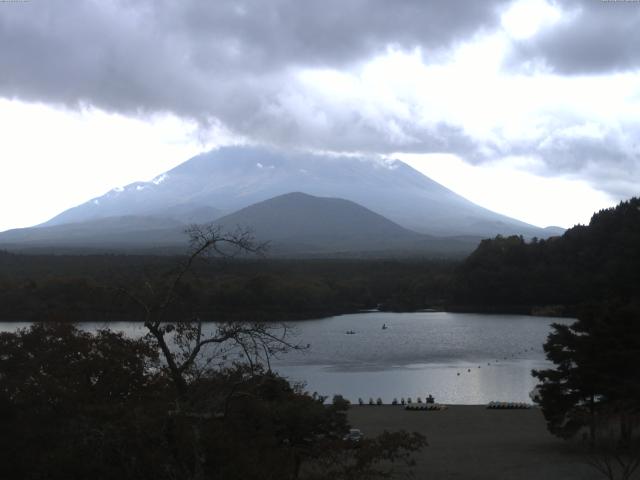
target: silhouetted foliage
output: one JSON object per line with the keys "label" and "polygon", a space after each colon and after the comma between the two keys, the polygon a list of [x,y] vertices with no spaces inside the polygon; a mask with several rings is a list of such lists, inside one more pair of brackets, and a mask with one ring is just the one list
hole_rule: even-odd
{"label": "silhouetted foliage", "polygon": [[534,371],[534,375],[542,382],[540,386],[542,400],[541,404],[551,432],[566,438],[574,436],[581,429],[588,427],[592,440],[596,434],[595,421],[600,412],[606,409],[610,413],[614,411],[640,414],[640,371],[638,367],[640,360],[640,306],[636,303],[622,306],[614,305],[586,308],[575,323],[569,326],[554,324],[552,332],[544,346],[547,358],[555,364],[555,369]]}
{"label": "silhouetted foliage", "polygon": [[155,465],[163,456],[162,416],[154,415],[160,405],[165,404],[165,383],[158,373],[157,353],[146,340],[133,340],[105,330],[94,335],[80,331],[68,324],[37,324],[26,330],[0,334],[0,413],[3,434],[0,438],[0,478],[151,478],[161,473]]}
{"label": "silhouetted foliage", "polygon": [[[388,310],[404,311],[442,305],[448,300],[452,273],[455,263],[446,261],[411,260],[286,260],[236,258],[194,262],[191,275],[182,282],[177,300],[167,312],[173,319],[188,319],[194,312],[204,317],[220,320],[280,320],[313,318],[377,307]],[[0,254],[0,319],[7,321],[87,321],[134,320],[139,317],[139,305],[112,287],[118,285],[134,290],[161,277],[169,278],[183,258],[121,255],[67,256]]]}
{"label": "silhouetted foliage", "polygon": [[[331,478],[373,478],[388,471],[377,466],[383,459],[386,465],[410,464],[410,453],[425,445],[422,437],[401,432],[365,441],[356,449],[343,438],[348,429],[344,401],[325,407],[323,398],[309,396],[270,371],[269,357],[296,346],[287,342],[286,328],[255,321],[223,321],[204,325],[198,313],[197,267],[207,267],[203,260],[210,252],[227,256],[234,253],[255,252],[260,249],[245,230],[229,234],[213,227],[202,226],[191,229],[191,252],[171,270],[146,267],[139,282],[126,282],[113,289],[129,300],[148,333],[141,339],[130,339],[103,329],[94,335],[77,329],[70,324],[40,323],[22,331],[0,334],[0,416],[4,426],[0,464],[7,478],[118,478],[191,479],[222,478],[267,479],[327,478],[321,466],[329,456],[341,459],[342,468],[333,468]],[[253,289],[261,291],[259,279]]]}
{"label": "silhouetted foliage", "polygon": [[521,237],[497,237],[492,240],[484,240],[460,267],[457,272],[453,300],[453,304],[474,306],[482,309],[492,309],[531,311],[532,307],[557,306],[566,307],[549,313],[575,313],[578,306],[587,302],[616,300],[623,303],[637,297],[640,286],[640,199],[635,198],[594,214],[588,226],[577,226],[566,231],[563,236],[527,242]]}
{"label": "silhouetted foliage", "polygon": [[584,309],[575,323],[569,326],[556,324],[544,347],[548,359],[555,363],[555,368],[532,372],[541,381],[540,388],[541,404],[549,431],[563,438],[574,438],[579,432],[588,442],[588,462],[609,478],[629,478],[640,465],[640,365],[640,302],[622,305],[610,303],[604,306],[594,306]]}
{"label": "silhouetted foliage", "polygon": [[[28,479],[114,479],[234,478],[253,479],[337,478],[372,478],[387,471],[378,467],[382,460],[394,460],[394,466],[411,465],[410,453],[425,445],[423,437],[400,432],[366,440],[358,448],[342,439],[348,428],[345,412],[341,408],[323,404],[272,373],[245,365],[202,371],[200,376],[187,378],[188,386],[177,407],[173,380],[166,366],[158,362],[158,353],[147,338],[133,340],[106,330],[94,334],[80,331],[70,324],[47,323],[10,333],[0,333],[0,419],[2,426],[0,441],[0,477]],[[331,463],[331,475],[320,467]],[[202,458],[194,459],[194,452],[204,453]],[[201,450],[193,450],[194,442],[202,446]],[[203,467],[198,471],[194,466],[197,462]],[[334,464],[333,458],[340,458],[340,464]]]}

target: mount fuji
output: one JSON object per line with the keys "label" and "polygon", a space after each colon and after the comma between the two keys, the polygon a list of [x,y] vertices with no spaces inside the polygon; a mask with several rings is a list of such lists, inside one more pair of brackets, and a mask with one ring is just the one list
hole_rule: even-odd
{"label": "mount fuji", "polygon": [[[153,234],[155,241],[163,245],[172,245],[182,241],[181,230],[187,224],[210,222],[261,202],[294,192],[298,192],[323,199],[339,199],[351,202],[388,220],[402,230],[433,237],[480,238],[514,234],[543,238],[561,233],[562,229],[554,228],[543,229],[491,211],[472,203],[398,160],[385,161],[360,157],[286,152],[273,149],[246,147],[227,147],[198,155],[148,182],[138,182],[118,188],[61,213],[43,224],[31,228],[14,230],[0,234],[0,245],[40,246],[64,244],[102,246],[131,242],[144,246],[145,230]],[[296,231],[295,223],[305,215],[301,210],[297,212],[298,220],[283,209],[280,230],[287,226]],[[331,220],[317,215],[318,203],[306,201],[305,205],[313,205],[316,211],[308,217],[320,224]],[[342,223],[344,228],[365,228],[364,223],[355,220]],[[275,232],[253,214],[251,220],[261,224],[263,232]],[[272,220],[279,216],[273,204],[269,210]],[[360,219],[364,212],[353,208],[351,213]]]}

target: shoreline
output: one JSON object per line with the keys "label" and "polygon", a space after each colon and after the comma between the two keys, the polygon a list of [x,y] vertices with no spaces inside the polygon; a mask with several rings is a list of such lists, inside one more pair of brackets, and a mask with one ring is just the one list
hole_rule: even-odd
{"label": "shoreline", "polygon": [[[252,311],[240,312],[220,311],[198,312],[201,317],[212,317],[212,320],[203,320],[203,323],[212,323],[228,321],[276,323],[320,320],[332,317],[370,313],[391,314],[420,313],[450,313],[488,315],[514,315],[543,318],[575,318],[574,310],[568,308],[564,311],[549,309],[542,307],[510,308],[493,308],[454,306],[444,306],[435,308],[422,308],[409,310],[397,309],[362,309],[358,308],[344,309],[329,309],[320,311],[292,312],[260,312]],[[19,318],[15,316],[6,319],[0,318],[0,323],[28,323],[51,322],[74,323],[119,323],[123,322],[138,323],[145,323],[138,315],[129,313],[117,314],[97,311],[90,314],[56,315],[47,315],[42,318],[36,319],[32,317]],[[91,317],[91,321],[84,318]]]}

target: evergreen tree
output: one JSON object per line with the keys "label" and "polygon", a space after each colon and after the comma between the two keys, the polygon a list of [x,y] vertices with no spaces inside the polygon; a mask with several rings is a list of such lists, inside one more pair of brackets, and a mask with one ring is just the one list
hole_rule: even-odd
{"label": "evergreen tree", "polygon": [[596,306],[586,310],[579,316],[579,320],[570,326],[555,324],[544,347],[548,359],[555,363],[555,368],[533,372],[534,376],[541,380],[541,404],[550,432],[565,438],[572,437],[581,430],[588,431],[592,441],[596,440],[599,418],[606,416],[610,419],[612,412],[619,419],[621,439],[629,439],[633,427],[631,419],[640,412],[640,371],[638,367],[640,360],[640,309],[637,304]]}

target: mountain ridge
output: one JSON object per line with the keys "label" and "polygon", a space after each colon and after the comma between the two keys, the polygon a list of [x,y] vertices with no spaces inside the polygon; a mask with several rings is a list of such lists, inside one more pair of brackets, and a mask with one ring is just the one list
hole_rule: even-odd
{"label": "mountain ridge", "polygon": [[188,224],[219,222],[233,227],[237,224],[255,229],[263,241],[272,241],[278,254],[298,254],[340,252],[347,255],[359,252],[389,252],[394,249],[404,252],[443,254],[469,253],[482,238],[504,235],[545,238],[561,233],[554,227],[542,229],[488,210],[472,203],[400,161],[286,152],[252,147],[228,147],[200,154],[147,182],[135,182],[60,213],[50,220],[36,227],[11,230],[0,234],[0,246],[9,244],[12,248],[59,247],[116,249],[129,248],[175,248],[188,242],[184,231]]}
{"label": "mountain ridge", "polygon": [[[238,228],[250,230],[255,237],[256,243],[269,243],[268,254],[278,256],[305,256],[321,255],[374,256],[413,255],[460,256],[471,252],[481,238],[447,238],[433,237],[408,230],[380,215],[348,200],[336,198],[316,197],[300,192],[291,192],[249,206],[211,222],[226,231],[233,231]],[[187,223],[154,216],[123,216],[102,218],[80,222],[8,231],[0,234],[0,245],[16,250],[76,249],[100,251],[150,251],[176,253],[183,251],[188,242]]]}
{"label": "mountain ridge", "polygon": [[147,182],[138,182],[116,189],[57,215],[41,226],[56,225],[118,215],[150,215],[159,214],[177,205],[216,208],[223,214],[228,214],[255,203],[293,191],[301,191],[310,195],[346,199],[357,203],[411,230],[427,234],[443,236],[459,235],[488,236],[516,234],[543,237],[549,236],[545,230],[488,210],[474,204],[434,181],[399,160],[383,161],[361,158],[295,153],[252,147],[227,147],[198,155]]}

